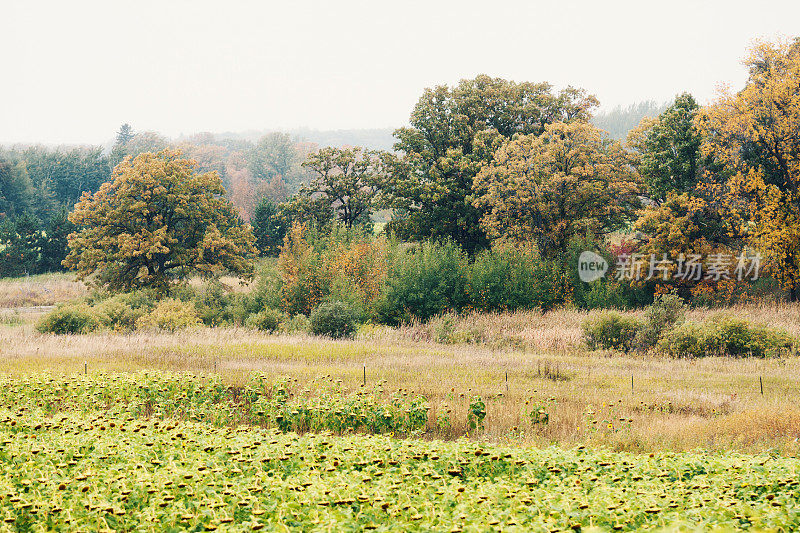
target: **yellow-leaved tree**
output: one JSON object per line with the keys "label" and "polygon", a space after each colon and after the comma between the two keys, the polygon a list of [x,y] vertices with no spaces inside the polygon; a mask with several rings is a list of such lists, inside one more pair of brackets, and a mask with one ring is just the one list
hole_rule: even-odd
{"label": "yellow-leaved tree", "polygon": [[542,256],[548,259],[563,258],[571,238],[590,234],[597,238],[626,226],[630,222],[639,206],[639,178],[627,154],[618,142],[608,140],[598,128],[582,122],[548,124],[542,135],[520,136],[502,145],[494,155],[493,162],[483,168],[476,177],[475,188],[480,195],[475,204],[487,210],[482,222],[491,237],[513,242],[534,242]]}
{"label": "yellow-leaved tree", "polygon": [[180,152],[165,150],[157,153],[145,152],[134,158],[126,157],[114,170],[111,181],[102,185],[95,194],[85,193],[69,218],[79,229],[69,236],[69,253],[63,265],[77,271],[79,278],[113,290],[129,290],[139,288],[154,288],[161,292],[169,292],[172,286],[192,275],[208,276],[228,272],[246,279],[252,279],[254,270],[251,258],[255,255],[254,238],[249,226],[242,224],[233,206],[224,196],[225,191],[217,172],[197,173],[194,160],[182,159]]}
{"label": "yellow-leaved tree", "polygon": [[726,167],[730,212],[737,220],[750,243],[763,257],[765,270],[781,283],[791,301],[800,299],[800,126],[800,40],[773,42],[756,42],[744,62],[749,70],[749,78],[745,88],[734,94],[724,91],[716,102],[700,113],[697,121],[705,139],[702,148],[705,155],[712,156]]}

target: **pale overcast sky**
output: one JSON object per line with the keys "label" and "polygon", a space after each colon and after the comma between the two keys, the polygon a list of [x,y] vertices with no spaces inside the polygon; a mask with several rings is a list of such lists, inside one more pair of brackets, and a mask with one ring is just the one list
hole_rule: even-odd
{"label": "pale overcast sky", "polygon": [[630,1],[434,1],[220,1],[72,1],[0,0],[0,142],[99,143],[109,140],[122,122],[130,122],[137,131],[156,130],[170,136],[201,131],[234,131],[307,127],[319,129],[390,127],[404,125],[423,88],[485,73],[520,81],[548,81],[558,86],[573,84],[595,93],[605,108],[648,99],[666,101],[685,89],[707,102],[721,81],[739,87],[746,78],[740,61],[753,38],[796,35],[800,30],[800,0],[724,1],[710,0]]}

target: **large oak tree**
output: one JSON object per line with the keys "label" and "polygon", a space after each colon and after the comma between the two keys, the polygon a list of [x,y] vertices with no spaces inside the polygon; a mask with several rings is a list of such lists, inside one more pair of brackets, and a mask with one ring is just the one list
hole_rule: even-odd
{"label": "large oak tree", "polygon": [[166,150],[156,153],[145,152],[133,159],[126,157],[114,170],[111,182],[103,184],[95,194],[84,194],[69,218],[79,229],[68,237],[70,252],[63,265],[78,271],[78,277],[115,290],[128,290],[141,287],[151,287],[167,293],[174,283],[193,274],[211,275],[226,271],[250,279],[254,273],[250,258],[255,252],[253,235],[249,226],[243,225],[230,202],[224,196],[225,191],[216,172],[196,173],[194,161],[181,158],[180,152]]}
{"label": "large oak tree", "polygon": [[474,202],[487,210],[481,223],[490,236],[516,242],[534,241],[543,257],[556,260],[563,259],[571,238],[589,234],[597,238],[624,227],[631,222],[639,203],[639,179],[628,155],[616,141],[608,140],[600,130],[585,122],[548,124],[543,134],[520,136],[500,147],[494,155],[493,162],[480,172],[475,181],[476,190],[483,194]]}
{"label": "large oak tree", "polygon": [[717,180],[726,179],[729,190],[729,214],[736,217],[749,242],[765,259],[765,270],[780,282],[791,300],[800,300],[800,127],[800,39],[793,42],[757,43],[745,61],[751,75],[744,88],[735,94],[724,92],[714,104],[703,110],[698,119],[704,138],[702,149],[705,155],[715,158],[725,169]]}
{"label": "large oak tree", "polygon": [[475,78],[463,80],[455,87],[439,86],[425,90],[413,110],[410,119],[411,127],[398,129],[394,135],[399,139],[394,148],[401,153],[392,174],[393,179],[385,184],[383,192],[396,216],[389,227],[403,237],[418,239],[429,238],[451,238],[470,253],[486,246],[488,239],[480,224],[484,211],[482,206],[474,204],[473,181],[482,166],[490,162],[497,148],[515,135],[542,135],[547,125],[556,122],[587,121],[598,100],[581,90],[569,87],[556,93],[548,83],[515,82],[481,75]]}

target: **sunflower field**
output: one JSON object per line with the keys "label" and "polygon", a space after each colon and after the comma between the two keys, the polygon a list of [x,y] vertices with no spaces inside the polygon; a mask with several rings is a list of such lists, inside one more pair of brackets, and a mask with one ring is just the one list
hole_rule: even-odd
{"label": "sunflower field", "polygon": [[[259,384],[257,377],[250,389],[260,392],[247,401],[232,399],[232,389],[214,381],[173,375],[106,375],[93,377],[5,379],[0,383],[0,531],[622,531],[646,530],[796,530],[800,528],[800,460],[769,455],[701,454],[701,453],[621,454],[601,449],[551,447],[549,449],[492,445],[469,438],[446,442],[411,437],[418,398],[378,400],[372,392],[336,400],[331,392],[327,406],[312,404],[310,397],[283,398],[281,384]],[[247,406],[246,418],[263,410],[269,425],[235,423],[234,407]],[[369,408],[397,418],[379,425]],[[278,422],[276,413],[288,413],[294,421],[289,426]],[[353,405],[362,406],[357,415],[344,415]],[[304,404],[311,422],[299,415]],[[352,423],[326,426],[332,419]],[[156,400],[163,397],[180,399],[171,403]],[[236,389],[236,395],[254,394],[243,389]],[[389,426],[407,433],[402,439]]]}

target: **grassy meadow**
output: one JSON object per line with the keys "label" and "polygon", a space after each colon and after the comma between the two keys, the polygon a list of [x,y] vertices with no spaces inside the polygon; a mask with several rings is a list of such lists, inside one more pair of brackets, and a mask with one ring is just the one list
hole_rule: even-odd
{"label": "grassy meadow", "polygon": [[[628,451],[732,450],[746,452],[774,451],[793,455],[800,450],[800,361],[793,358],[729,358],[673,359],[657,356],[590,351],[582,345],[580,323],[588,313],[574,310],[468,315],[448,323],[448,342],[439,342],[441,325],[435,322],[394,328],[366,325],[350,340],[334,340],[304,335],[271,335],[243,328],[200,328],[171,333],[100,333],[58,336],[37,333],[33,325],[42,309],[16,305],[32,280],[3,280],[0,284],[2,326],[0,330],[0,374],[19,377],[42,372],[60,375],[79,373],[128,372],[151,369],[217,376],[234,387],[247,382],[255,371],[272,378],[291,377],[301,386],[323,377],[352,390],[384,381],[386,391],[402,391],[427,397],[430,407],[426,439],[451,439],[463,436],[485,441],[522,444],[597,445]],[[800,305],[761,305],[725,309],[729,313],[800,335]],[[66,300],[86,290],[64,274],[36,279],[46,295],[57,293]],[[466,421],[473,397],[481,396],[487,405],[483,431],[470,430]],[[712,319],[719,310],[696,309],[689,312],[689,319]],[[540,410],[548,416],[546,424],[531,414]]]}

